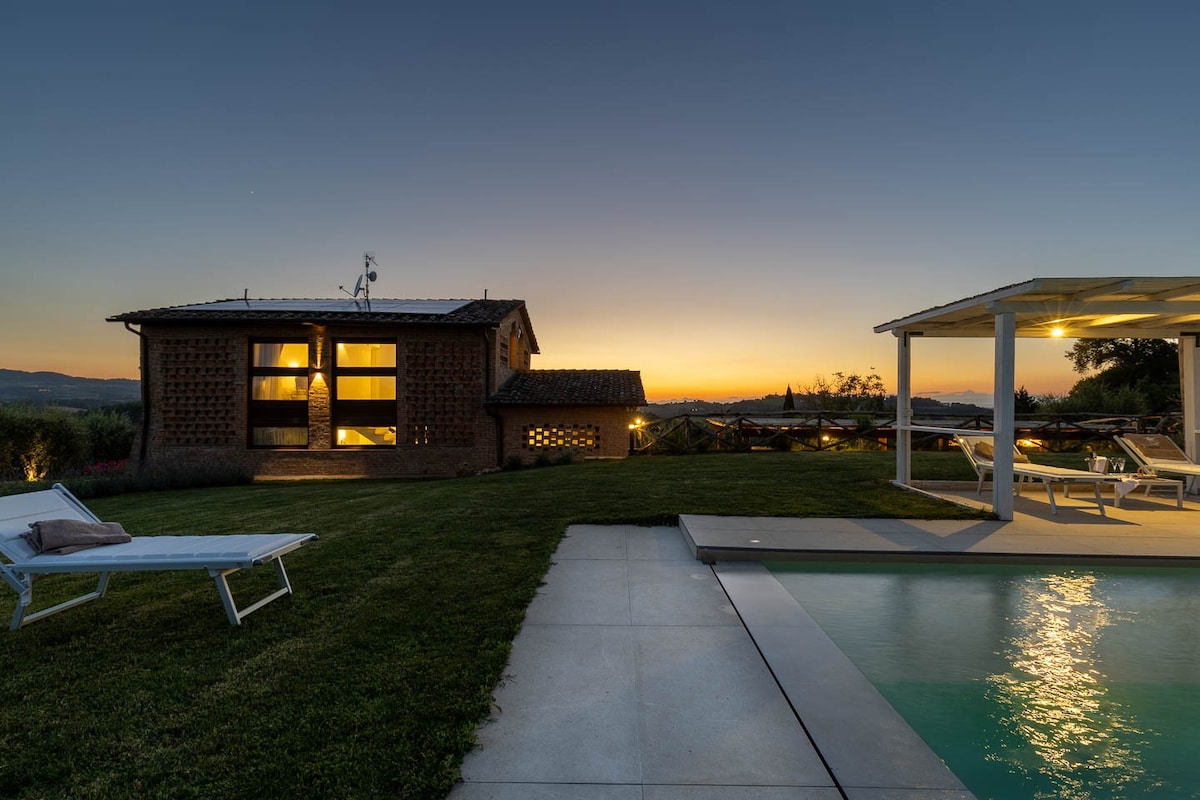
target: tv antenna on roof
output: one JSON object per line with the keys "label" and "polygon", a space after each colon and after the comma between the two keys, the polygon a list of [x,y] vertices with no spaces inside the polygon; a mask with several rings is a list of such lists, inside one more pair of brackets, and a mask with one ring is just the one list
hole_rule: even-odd
{"label": "tv antenna on roof", "polygon": [[363,273],[358,276],[352,293],[343,286],[338,288],[356,300],[361,293],[369,310],[369,287],[371,283],[377,280],[377,272],[372,268],[378,266],[373,252],[365,252],[363,263]]}

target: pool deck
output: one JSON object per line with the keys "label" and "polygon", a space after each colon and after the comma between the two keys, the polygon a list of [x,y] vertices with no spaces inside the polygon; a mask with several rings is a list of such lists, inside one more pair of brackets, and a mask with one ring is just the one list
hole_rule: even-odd
{"label": "pool deck", "polygon": [[[1113,508],[1111,495],[1104,498],[1105,514],[1101,517],[1091,497],[1056,497],[1057,513],[1052,513],[1044,491],[1028,489],[1015,499],[1015,517],[1013,521],[961,520],[847,519],[682,516],[680,526],[694,555],[702,561],[816,559],[860,559],[883,560],[894,558],[946,561],[965,560],[1049,563],[1060,561],[1087,564],[1150,564],[1164,562],[1200,566],[1200,504],[1191,497],[1180,510],[1173,496],[1130,494],[1123,499],[1120,508]],[[981,500],[972,489],[931,491],[956,503],[987,508],[987,491]]]}
{"label": "pool deck", "polygon": [[[493,718],[478,728],[478,745],[466,758],[450,800],[550,798],[601,800],[970,800],[966,789],[757,560],[790,557],[1062,560],[1200,565],[1200,504],[1190,501],[1179,511],[1173,498],[1129,497],[1101,518],[1093,504],[1060,497],[1058,514],[1050,514],[1044,493],[1018,497],[1016,518],[1012,522],[820,519],[683,516],[680,527],[571,526],[515,641],[505,677],[495,691]],[[958,498],[970,503],[973,490]]]}

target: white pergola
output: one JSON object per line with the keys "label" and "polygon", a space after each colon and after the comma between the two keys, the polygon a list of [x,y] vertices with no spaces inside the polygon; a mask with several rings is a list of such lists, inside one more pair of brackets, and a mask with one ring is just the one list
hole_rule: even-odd
{"label": "white pergola", "polygon": [[[892,332],[898,339],[897,403],[897,471],[895,484],[910,487],[912,431],[955,432],[912,425],[911,344],[914,337],[994,338],[995,356],[994,407],[994,486],[1010,485],[1013,480],[1015,337],[1114,338],[1166,338],[1179,340],[1186,453],[1197,461],[1200,424],[1200,277],[1106,278],[1037,278],[920,312],[874,327],[876,333]],[[993,492],[993,510],[1001,520],[1012,520],[1014,500],[1011,492]]]}

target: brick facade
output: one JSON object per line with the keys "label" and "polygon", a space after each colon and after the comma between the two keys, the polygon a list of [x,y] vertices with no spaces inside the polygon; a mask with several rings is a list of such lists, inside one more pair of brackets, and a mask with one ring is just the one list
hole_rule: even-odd
{"label": "brick facade", "polygon": [[[478,331],[393,329],[326,326],[256,326],[217,331],[211,327],[144,326],[146,360],[142,374],[149,390],[144,466],[224,463],[258,476],[398,477],[470,474],[497,467],[497,419],[485,411],[487,350],[495,345]],[[342,337],[397,341],[397,432],[396,446],[358,449],[333,447],[329,358],[331,342]],[[248,446],[248,366],[251,341],[260,337],[309,340],[308,445],[306,449],[260,448]],[[316,370],[318,342],[325,362]]]}
{"label": "brick facade", "polygon": [[506,407],[499,412],[503,421],[503,462],[514,460],[529,464],[544,456],[554,459],[566,453],[583,458],[604,458],[623,457],[629,454],[629,426],[637,416],[637,407],[587,407],[554,405],[556,406]]}
{"label": "brick facade", "polygon": [[[132,312],[112,320],[141,323],[145,409],[133,459],[145,468],[226,465],[259,477],[404,477],[464,475],[494,469],[513,459],[531,463],[543,454],[556,456],[568,449],[583,457],[617,457],[628,453],[628,429],[636,407],[559,403],[551,407],[496,404],[489,399],[499,390],[528,375],[537,344],[521,301],[471,301],[463,322],[437,324],[447,316],[412,319],[387,314],[337,313],[325,319],[272,320],[237,311],[205,316],[205,306]],[[354,447],[337,445],[339,412],[334,384],[339,380],[333,351],[338,341],[395,344],[395,428],[385,401],[386,428],[365,426],[388,444]],[[253,378],[264,371],[251,363],[252,344],[259,342],[307,342],[308,365],[286,365],[302,393],[281,403],[299,422],[264,422],[264,400],[251,398]],[[288,440],[270,439],[271,445],[252,446],[262,432],[286,431]]]}

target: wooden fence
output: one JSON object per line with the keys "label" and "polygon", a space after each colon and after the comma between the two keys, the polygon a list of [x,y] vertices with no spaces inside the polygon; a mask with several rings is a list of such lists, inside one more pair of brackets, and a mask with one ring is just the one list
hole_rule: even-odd
{"label": "wooden fence", "polygon": [[[683,415],[640,423],[630,429],[630,454],[688,454],[706,452],[743,452],[759,450],[793,451],[858,450],[892,450],[895,442],[895,415],[882,412],[802,412],[786,415]],[[1183,418],[1178,412],[1143,416],[1100,416],[1081,414],[1017,415],[1015,436],[1022,448],[1053,452],[1083,452],[1089,449],[1105,450],[1113,446],[1112,437],[1122,433],[1177,433]],[[992,430],[993,420],[989,414],[969,417],[927,417],[913,420],[914,425],[971,431]],[[949,434],[913,432],[913,449],[938,451],[956,446]]]}

